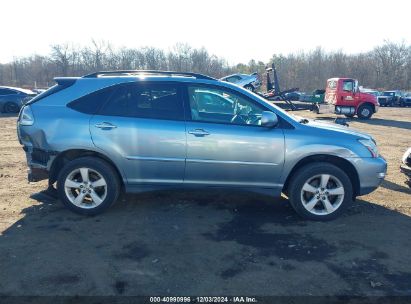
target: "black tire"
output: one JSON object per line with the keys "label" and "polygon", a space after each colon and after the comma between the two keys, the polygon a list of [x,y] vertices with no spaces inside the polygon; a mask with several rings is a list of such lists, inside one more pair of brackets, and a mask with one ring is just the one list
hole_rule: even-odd
{"label": "black tire", "polygon": [[373,114],[373,110],[371,106],[369,105],[361,105],[357,110],[357,114],[358,118],[363,119],[370,119]]}
{"label": "black tire", "polygon": [[248,84],[249,85],[245,85],[244,88],[250,91],[254,92],[255,89],[254,88],[252,85]]}
{"label": "black tire", "polygon": [[[57,182],[57,189],[59,198],[64,205],[76,213],[84,215],[95,215],[103,212],[111,206],[117,199],[120,193],[121,186],[117,172],[112,166],[105,161],[95,157],[80,157],[82,158],[75,159],[66,164],[59,174]],[[72,172],[80,168],[88,168],[100,174],[106,180],[106,194],[104,199],[98,206],[91,208],[84,208],[77,206],[71,202],[65,191],[65,181]]]}
{"label": "black tire", "polygon": [[11,102],[7,102],[4,104],[3,111],[5,113],[18,113],[20,109],[18,105],[15,103]]}
{"label": "black tire", "polygon": [[[293,208],[302,218],[317,221],[326,221],[334,219],[341,215],[347,207],[352,203],[353,195],[353,188],[349,177],[344,171],[332,164],[324,162],[319,162],[306,165],[298,170],[291,178],[288,189],[288,195],[290,203]],[[309,179],[322,174],[326,174],[338,179],[341,183],[344,190],[344,196],[342,197],[342,201],[335,211],[328,214],[322,214],[322,215],[311,213],[304,207],[302,199],[302,190],[305,183],[309,180]],[[322,207],[323,205],[321,201],[319,201],[316,206]]]}

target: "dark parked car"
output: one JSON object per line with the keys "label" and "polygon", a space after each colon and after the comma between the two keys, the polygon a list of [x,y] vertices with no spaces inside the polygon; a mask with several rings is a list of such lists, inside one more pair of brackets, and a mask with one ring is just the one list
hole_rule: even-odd
{"label": "dark parked car", "polygon": [[409,92],[405,94],[403,95],[405,96],[401,97],[400,102],[400,106],[403,107],[407,106],[411,106],[411,92]]}
{"label": "dark parked car", "polygon": [[411,148],[409,148],[404,154],[402,158],[402,163],[400,167],[401,172],[405,174],[408,178],[409,179],[405,182],[411,187]]}
{"label": "dark parked car", "polygon": [[285,94],[285,96],[288,100],[295,101],[299,101],[300,99],[301,94],[302,93],[294,91],[296,92],[290,92]]}
{"label": "dark parked car", "polygon": [[0,86],[0,112],[9,113],[18,113],[23,105],[37,94],[29,90],[19,88],[11,87]]}
{"label": "dark parked car", "polygon": [[384,91],[381,95],[377,97],[378,103],[379,101],[380,106],[389,106],[391,107],[400,103],[401,93],[400,91]]}

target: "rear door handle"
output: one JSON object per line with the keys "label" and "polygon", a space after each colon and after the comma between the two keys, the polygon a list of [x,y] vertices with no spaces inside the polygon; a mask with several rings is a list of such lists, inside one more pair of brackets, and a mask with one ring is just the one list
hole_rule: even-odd
{"label": "rear door handle", "polygon": [[206,136],[211,134],[203,129],[195,129],[193,130],[188,131],[188,133],[193,135],[197,137],[201,137]]}
{"label": "rear door handle", "polygon": [[118,127],[108,122],[102,122],[100,123],[95,124],[96,129],[97,128],[104,129],[113,129]]}

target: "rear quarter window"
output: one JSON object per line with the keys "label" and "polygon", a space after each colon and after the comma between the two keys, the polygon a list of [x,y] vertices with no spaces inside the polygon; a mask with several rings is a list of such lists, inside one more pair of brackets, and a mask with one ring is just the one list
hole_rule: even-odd
{"label": "rear quarter window", "polygon": [[108,87],[110,88],[105,88],[94,92],[77,99],[69,103],[67,106],[72,109],[82,113],[89,114],[94,114],[98,112],[98,111],[104,104],[112,95],[116,88],[114,87]]}

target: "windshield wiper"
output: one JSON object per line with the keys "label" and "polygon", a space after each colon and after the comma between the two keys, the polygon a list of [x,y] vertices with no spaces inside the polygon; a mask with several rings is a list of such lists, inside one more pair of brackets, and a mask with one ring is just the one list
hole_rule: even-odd
{"label": "windshield wiper", "polygon": [[298,122],[304,124],[310,123],[309,122],[309,120],[305,118],[303,118]]}

